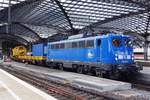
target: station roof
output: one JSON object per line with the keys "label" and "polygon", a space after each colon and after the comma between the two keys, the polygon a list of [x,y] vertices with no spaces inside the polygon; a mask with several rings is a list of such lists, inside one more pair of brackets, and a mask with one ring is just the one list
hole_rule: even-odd
{"label": "station roof", "polygon": [[[13,34],[20,35],[24,36],[24,38],[37,40],[42,38],[46,38],[50,36],[56,35],[57,33],[68,34],[76,34],[74,30],[78,30],[80,34],[81,33],[93,32],[98,33],[101,31],[114,31],[125,32],[128,34],[133,33],[131,34],[139,38],[144,41],[146,41],[144,40],[150,41],[150,29],[149,25],[150,17],[150,1],[148,0],[11,0],[11,28],[16,27],[16,29],[11,29]],[[9,0],[0,0],[0,28],[7,26],[8,18],[8,10]],[[22,32],[20,31],[23,30]]]}

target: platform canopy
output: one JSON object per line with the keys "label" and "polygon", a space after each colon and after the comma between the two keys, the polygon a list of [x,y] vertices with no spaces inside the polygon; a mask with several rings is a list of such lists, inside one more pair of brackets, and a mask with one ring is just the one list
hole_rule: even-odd
{"label": "platform canopy", "polygon": [[[119,33],[123,33],[131,35],[145,42],[150,42],[150,29],[149,25],[150,19],[150,0],[9,0],[0,0],[0,33],[4,33],[13,34],[25,38],[29,41],[34,41],[38,40],[59,34],[67,34],[72,35],[70,34],[86,33],[84,34],[90,33],[99,34],[103,31],[109,31]],[[10,30],[8,33],[5,28]]]}

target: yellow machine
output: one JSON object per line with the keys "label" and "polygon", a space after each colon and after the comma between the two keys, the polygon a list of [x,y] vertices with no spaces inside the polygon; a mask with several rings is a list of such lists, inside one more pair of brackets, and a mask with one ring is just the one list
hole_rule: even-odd
{"label": "yellow machine", "polygon": [[22,46],[16,46],[16,47],[12,49],[12,53],[13,57],[24,56],[27,54],[27,50],[26,47]]}
{"label": "yellow machine", "polygon": [[45,57],[43,56],[31,56],[27,55],[27,51],[26,47],[22,46],[16,46],[16,47],[12,49],[12,55],[14,59],[24,61],[22,60],[27,61],[41,61],[45,60]]}

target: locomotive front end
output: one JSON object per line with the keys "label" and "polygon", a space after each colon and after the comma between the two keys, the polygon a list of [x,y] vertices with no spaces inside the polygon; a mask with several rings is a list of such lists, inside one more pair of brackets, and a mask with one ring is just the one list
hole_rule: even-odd
{"label": "locomotive front end", "polygon": [[112,41],[109,43],[113,44],[111,46],[112,53],[113,65],[113,70],[118,71],[116,72],[131,73],[135,73],[139,71],[140,70],[142,70],[142,66],[140,66],[136,64],[135,65],[133,51],[133,46],[132,42],[131,37],[125,36],[123,35],[121,36],[122,35],[118,36],[111,37],[110,41]]}

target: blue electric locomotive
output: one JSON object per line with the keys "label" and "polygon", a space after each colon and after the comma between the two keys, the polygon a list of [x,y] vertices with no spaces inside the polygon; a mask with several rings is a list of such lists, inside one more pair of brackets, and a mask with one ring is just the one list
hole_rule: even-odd
{"label": "blue electric locomotive", "polygon": [[54,42],[52,42],[48,43],[47,61],[49,64],[53,64],[58,66],[62,71],[64,67],[65,68],[71,68],[79,73],[85,73],[92,72],[96,74],[98,76],[117,76],[123,73],[128,74],[135,72],[137,72],[142,69],[141,68],[140,66],[135,65],[134,61],[133,52],[133,48],[131,38],[128,36],[122,35],[111,34],[107,35],[97,36],[84,38],[69,40],[65,40]]}

